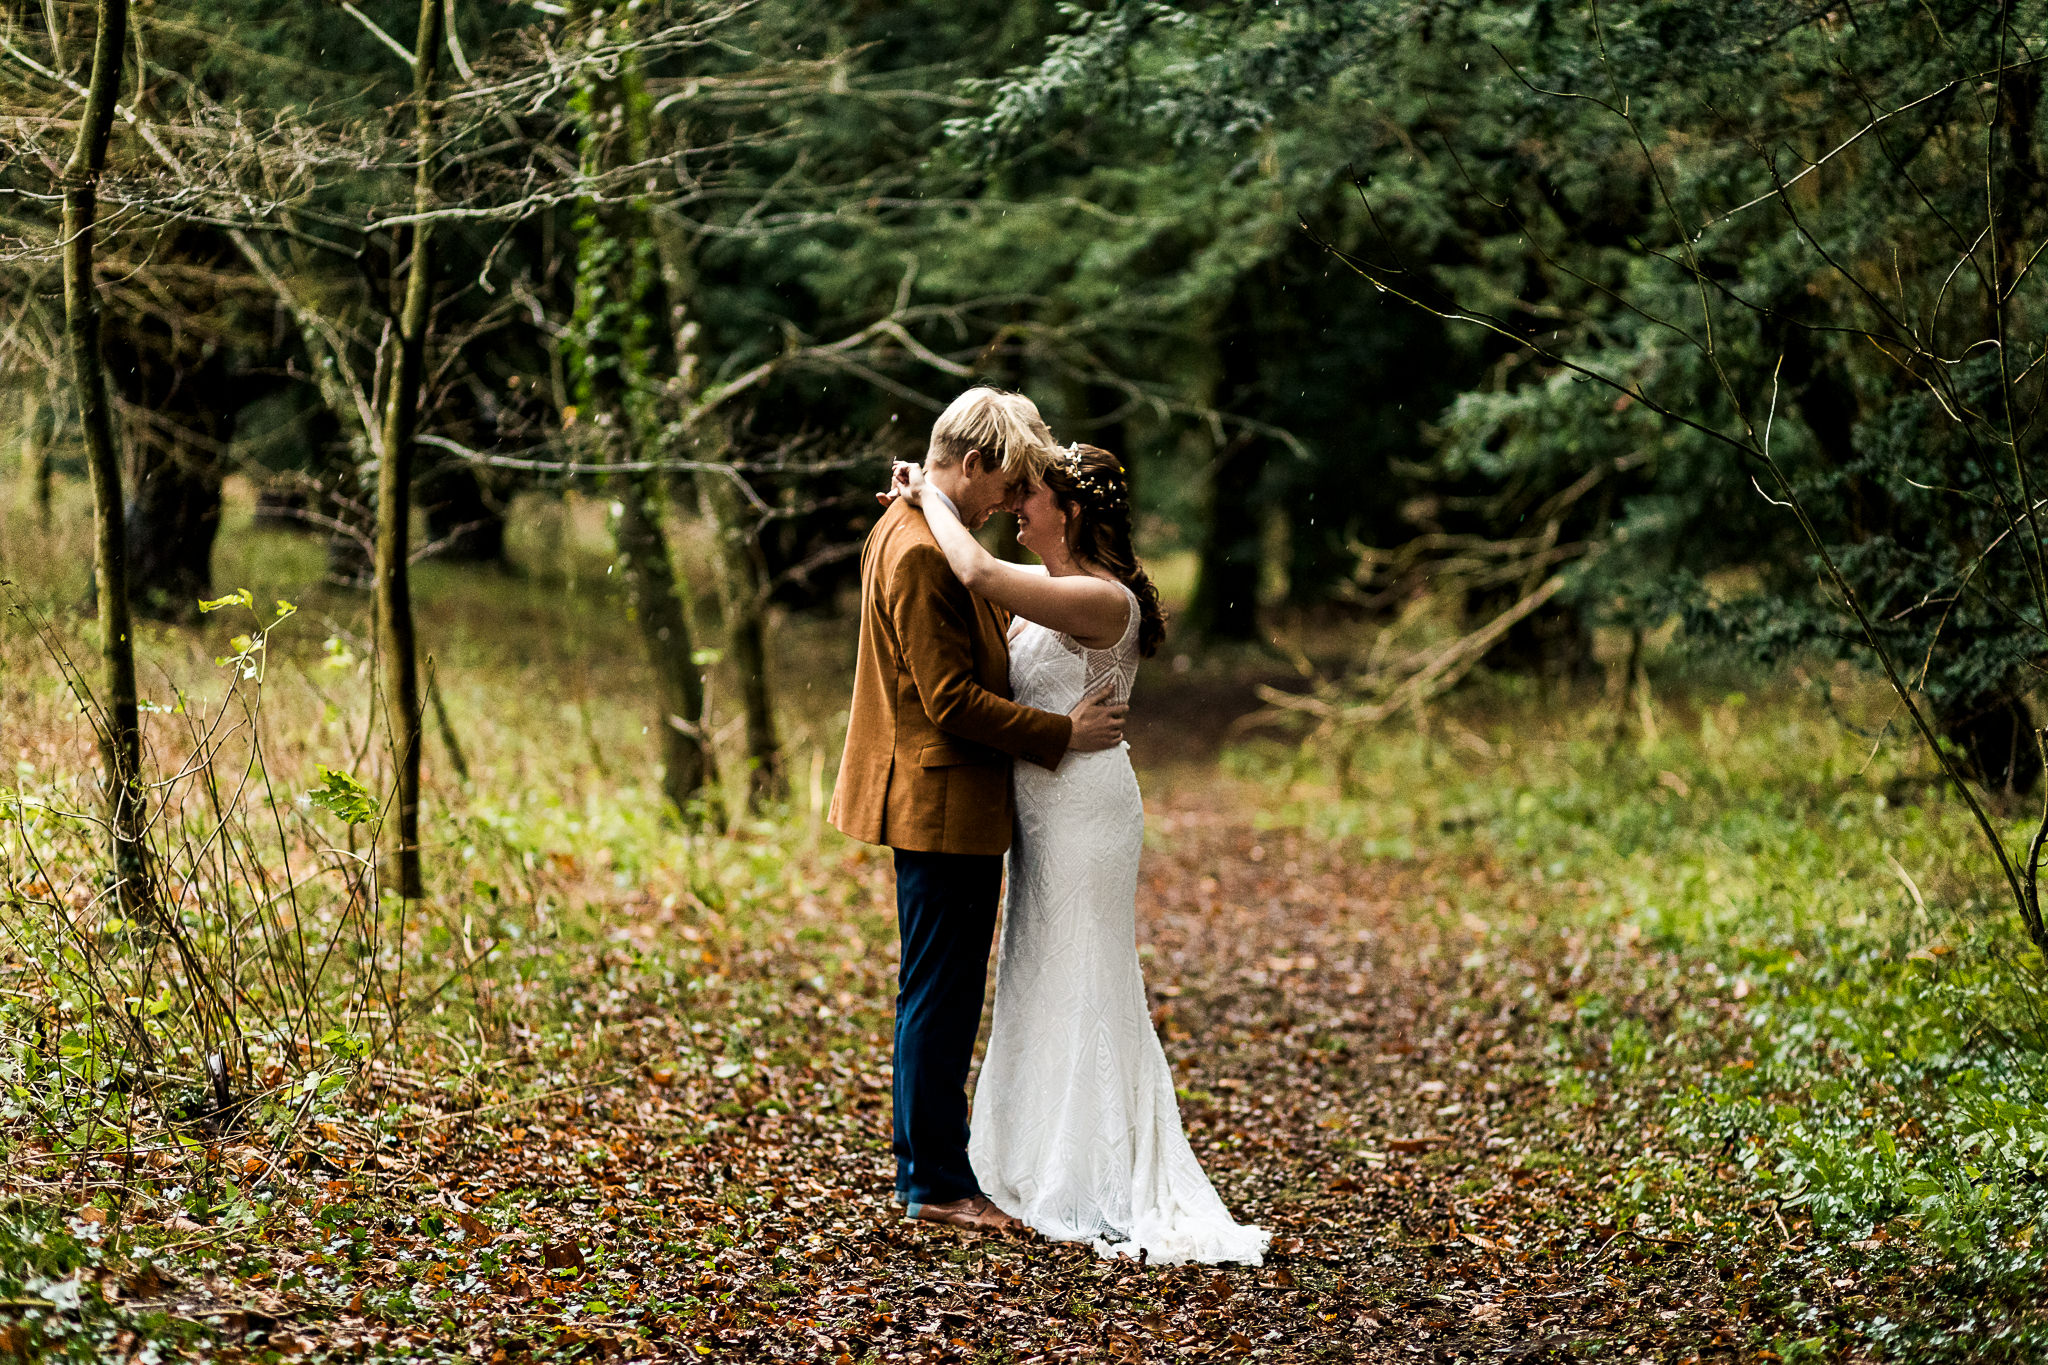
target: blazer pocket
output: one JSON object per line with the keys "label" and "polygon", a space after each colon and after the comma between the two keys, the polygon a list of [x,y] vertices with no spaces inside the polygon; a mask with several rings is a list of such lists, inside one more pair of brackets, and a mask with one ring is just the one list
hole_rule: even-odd
{"label": "blazer pocket", "polygon": [[919,752],[919,767],[924,769],[961,766],[987,766],[995,759],[992,751],[951,743],[941,742],[924,746]]}

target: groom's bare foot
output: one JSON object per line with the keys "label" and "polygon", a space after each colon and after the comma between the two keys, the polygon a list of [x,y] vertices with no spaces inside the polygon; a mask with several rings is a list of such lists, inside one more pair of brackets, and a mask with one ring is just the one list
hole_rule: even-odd
{"label": "groom's bare foot", "polygon": [[1005,1212],[983,1195],[942,1204],[908,1203],[906,1216],[908,1220],[929,1222],[981,1231],[1004,1232],[1021,1231],[1026,1227],[1022,1221]]}

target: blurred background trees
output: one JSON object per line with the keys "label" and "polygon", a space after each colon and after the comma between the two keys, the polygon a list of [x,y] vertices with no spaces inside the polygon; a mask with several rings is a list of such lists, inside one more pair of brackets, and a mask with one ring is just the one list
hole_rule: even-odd
{"label": "blurred background trees", "polygon": [[[1890,653],[1973,781],[2004,794],[2039,781],[2033,690],[2048,610],[2048,567],[2033,532],[2041,246],[2048,224],[2039,153],[2041,5],[1964,2],[1833,11],[1768,0],[1725,6],[1292,0],[1273,6],[874,4],[445,5],[433,183],[419,182],[408,5],[321,6],[291,20],[242,0],[191,0],[137,11],[107,181],[98,286],[125,464],[135,609],[178,620],[208,593],[223,479],[248,479],[265,517],[325,538],[330,580],[366,589],[393,396],[417,425],[413,554],[503,567],[511,502],[573,488],[609,500],[644,642],[666,683],[655,716],[671,799],[686,810],[712,766],[701,732],[705,659],[737,670],[750,802],[787,790],[774,704],[773,612],[829,607],[850,581],[872,485],[960,386],[986,381],[1029,390],[1059,433],[1123,452],[1178,609],[1180,645],[1270,642],[1282,622],[1325,623],[1316,704],[1389,714],[1481,667],[1630,676],[1642,635],[1672,621],[1761,655]],[[13,5],[4,19],[10,139],[1,366],[24,506],[81,469],[75,401],[51,376],[61,328],[52,178],[82,100],[90,11]],[[403,292],[416,236],[435,243],[416,402],[404,402]]]}
{"label": "blurred background trees", "polygon": [[[1231,402],[1305,438],[1317,454],[1291,463],[1254,437],[1268,467],[1252,478],[1228,445],[1213,459],[1195,616],[1214,630],[1226,623],[1246,518],[1280,508],[1292,570],[1313,562],[1322,517],[1354,547],[1364,602],[1387,611],[1433,582],[1463,591],[1473,624],[1514,618],[1488,645],[1494,664],[1583,667],[1592,625],[1644,629],[1682,611],[1694,631],[1740,642],[1769,659],[1805,650],[1896,661],[1971,776],[2004,792],[2031,790],[2041,769],[2033,716],[2045,600],[2035,504],[2043,290],[2033,265],[2043,239],[2038,6],[1961,4],[1831,11],[1769,2],[1735,6],[1298,4],[1239,12],[1129,3],[1079,15],[1042,61],[999,85],[971,131],[1004,156],[1048,164],[1070,148],[1161,144],[1193,178],[1263,187],[1283,213],[1366,289],[1373,326],[1335,317],[1310,334],[1361,348],[1352,417],[1387,399],[1421,399],[1385,454],[1309,417],[1311,385],[1275,373],[1317,347],[1283,340],[1314,308],[1251,298],[1285,279],[1279,253],[1226,285],[1205,329]],[[1307,499],[1335,481],[1312,470],[1338,452],[1386,519]],[[1314,600],[1316,575],[1288,574],[1289,600]],[[1558,565],[1561,577],[1538,611],[1521,610]],[[1401,382],[1400,360],[1423,356],[1424,383]]]}

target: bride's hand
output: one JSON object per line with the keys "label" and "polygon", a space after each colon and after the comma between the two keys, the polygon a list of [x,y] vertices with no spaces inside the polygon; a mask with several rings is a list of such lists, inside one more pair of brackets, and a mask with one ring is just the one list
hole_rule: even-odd
{"label": "bride's hand", "polygon": [[922,465],[898,461],[894,468],[892,480],[892,491],[914,506],[922,507],[922,493],[927,483]]}
{"label": "bride's hand", "polygon": [[890,487],[876,495],[878,503],[886,508],[899,499],[906,499],[913,506],[921,506],[920,494],[923,484],[921,467],[902,461],[895,461],[892,466]]}

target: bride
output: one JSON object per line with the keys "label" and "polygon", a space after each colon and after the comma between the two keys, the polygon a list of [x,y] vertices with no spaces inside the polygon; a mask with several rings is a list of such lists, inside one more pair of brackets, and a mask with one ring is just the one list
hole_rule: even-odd
{"label": "bride", "polygon": [[[1090,1242],[1102,1255],[1144,1256],[1151,1264],[1261,1262],[1270,1234],[1232,1219],[1185,1140],[1167,1059],[1152,1028],[1136,949],[1135,899],[1144,824],[1140,793],[1125,748],[1069,754],[1055,771],[1018,763],[1014,772],[1017,830],[1008,862],[992,1031],[975,1094],[969,1152],[976,1179],[993,1201],[1051,1240]],[[930,496],[917,466],[897,466],[895,489],[922,508],[939,545],[965,587],[1016,615],[1009,634],[1014,701],[1061,713],[1104,684],[1113,684],[1115,703],[1127,703],[1140,658],[1154,653],[1165,634],[1157,593],[1133,554],[1128,484],[1120,463],[1104,449],[1078,444],[1065,449],[1016,507],[1018,541],[1044,561],[1043,570],[1007,563],[985,551],[940,496]]]}

